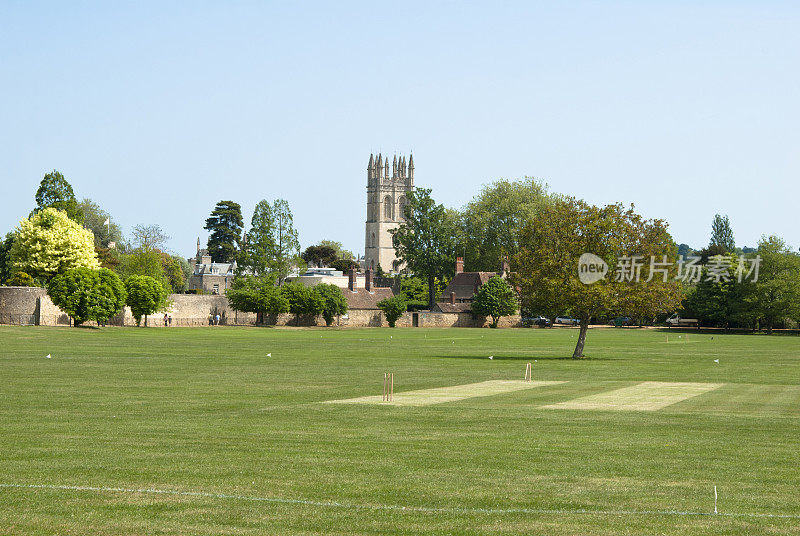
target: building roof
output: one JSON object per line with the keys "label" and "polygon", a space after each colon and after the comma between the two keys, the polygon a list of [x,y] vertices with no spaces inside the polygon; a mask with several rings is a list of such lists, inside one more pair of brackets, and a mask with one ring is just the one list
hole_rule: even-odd
{"label": "building roof", "polygon": [[356,291],[352,291],[347,288],[341,289],[347,301],[349,309],[360,310],[369,309],[378,310],[377,303],[385,299],[393,297],[394,294],[391,288],[381,288],[373,287],[373,292],[368,292],[363,288],[357,288]]}
{"label": "building roof", "polygon": [[433,310],[442,312],[443,313],[463,313],[472,311],[472,302],[460,302],[453,304],[449,302],[437,302],[434,306]]}
{"label": "building roof", "polygon": [[225,275],[232,274],[236,268],[236,261],[232,263],[221,263],[199,264],[195,264],[194,275],[203,275],[207,274],[220,275]]}
{"label": "building roof", "polygon": [[443,300],[449,301],[451,293],[455,292],[455,296],[456,300],[469,300],[473,299],[479,288],[484,284],[492,277],[498,274],[494,272],[460,272],[455,275],[441,295]]}

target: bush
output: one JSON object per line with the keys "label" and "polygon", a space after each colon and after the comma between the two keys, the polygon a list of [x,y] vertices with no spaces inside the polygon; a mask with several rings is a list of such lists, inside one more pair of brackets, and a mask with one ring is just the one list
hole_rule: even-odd
{"label": "bush", "polygon": [[472,305],[473,313],[485,316],[490,316],[492,319],[491,327],[496,328],[501,317],[511,315],[517,312],[518,302],[517,297],[513,288],[502,278],[498,276],[494,276],[481,286],[476,295]]}
{"label": "bush", "polygon": [[331,325],[335,316],[341,315],[346,313],[348,309],[347,302],[340,288],[336,285],[323,283],[314,287],[317,292],[323,300],[323,305],[322,314],[327,326]]}
{"label": "bush", "polygon": [[398,295],[391,298],[384,299],[377,304],[378,307],[385,315],[390,327],[394,328],[396,322],[407,309],[407,303],[405,299],[402,295]]}
{"label": "bush", "polygon": [[307,287],[301,283],[293,282],[285,284],[281,287],[281,295],[288,300],[289,306],[289,311],[299,319],[303,317],[315,317],[323,312],[324,303],[323,299],[314,287]]}
{"label": "bush", "polygon": [[139,275],[130,277],[125,283],[125,288],[127,292],[127,304],[131,309],[132,314],[136,320],[137,326],[141,325],[141,317],[145,316],[145,326],[147,323],[147,316],[154,313],[166,306],[166,294],[165,290],[160,282],[149,276]]}
{"label": "bush", "polygon": [[6,282],[6,286],[32,287],[36,286],[35,280],[28,274],[24,272],[15,272]]}
{"label": "bush", "polygon": [[126,292],[118,276],[114,273],[107,269],[94,270],[87,268],[75,268],[53,277],[48,286],[48,293],[53,303],[74,319],[74,324],[77,326],[88,320],[94,320],[101,324],[119,312],[125,304]]}

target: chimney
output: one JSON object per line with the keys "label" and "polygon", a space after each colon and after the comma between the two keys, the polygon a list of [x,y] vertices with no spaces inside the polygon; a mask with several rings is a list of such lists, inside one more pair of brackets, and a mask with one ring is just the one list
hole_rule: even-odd
{"label": "chimney", "polygon": [[463,257],[457,257],[456,261],[456,265],[455,272],[457,274],[462,273],[464,270],[464,264]]}
{"label": "chimney", "polygon": [[349,290],[353,292],[356,292],[356,270],[355,268],[351,268],[348,273],[349,277],[348,286]]}
{"label": "chimney", "polygon": [[366,269],[365,272],[365,288],[367,292],[372,292],[372,277],[373,277],[371,269]]}
{"label": "chimney", "polygon": [[450,304],[455,304],[456,302],[456,296],[455,292],[451,292],[450,295]]}

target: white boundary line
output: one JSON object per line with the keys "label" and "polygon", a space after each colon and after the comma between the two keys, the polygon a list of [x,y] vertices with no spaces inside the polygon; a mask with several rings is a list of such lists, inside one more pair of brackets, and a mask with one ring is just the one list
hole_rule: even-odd
{"label": "white boundary line", "polygon": [[18,484],[0,483],[0,489],[34,489],[93,492],[130,493],[179,496],[282,504],[290,504],[329,508],[359,509],[381,511],[402,511],[426,513],[485,514],[562,514],[650,516],[717,516],[735,518],[755,518],[800,519],[800,514],[745,513],[722,513],[672,510],[614,510],[511,508],[447,507],[408,506],[385,504],[359,504],[274,497],[264,497],[195,491],[187,491],[163,489],[82,486],[35,484]]}

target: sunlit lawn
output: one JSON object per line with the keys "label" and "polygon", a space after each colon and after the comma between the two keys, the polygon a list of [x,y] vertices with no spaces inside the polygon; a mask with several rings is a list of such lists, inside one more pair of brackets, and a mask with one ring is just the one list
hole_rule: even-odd
{"label": "sunlit lawn", "polygon": [[[583,361],[568,360],[575,342],[573,329],[492,330],[486,329],[261,329],[253,328],[93,329],[0,327],[0,534],[776,534],[800,534],[800,336],[682,334],[632,329],[592,329]],[[321,402],[381,394],[383,372],[394,372],[396,393],[496,380],[522,380],[527,362],[533,363],[533,380],[565,382],[480,397],[414,407],[379,404],[327,404]],[[549,405],[633,386],[645,381],[717,384],[721,386],[654,411],[623,411],[543,408]],[[713,513],[715,484],[719,493],[719,515]]]}

